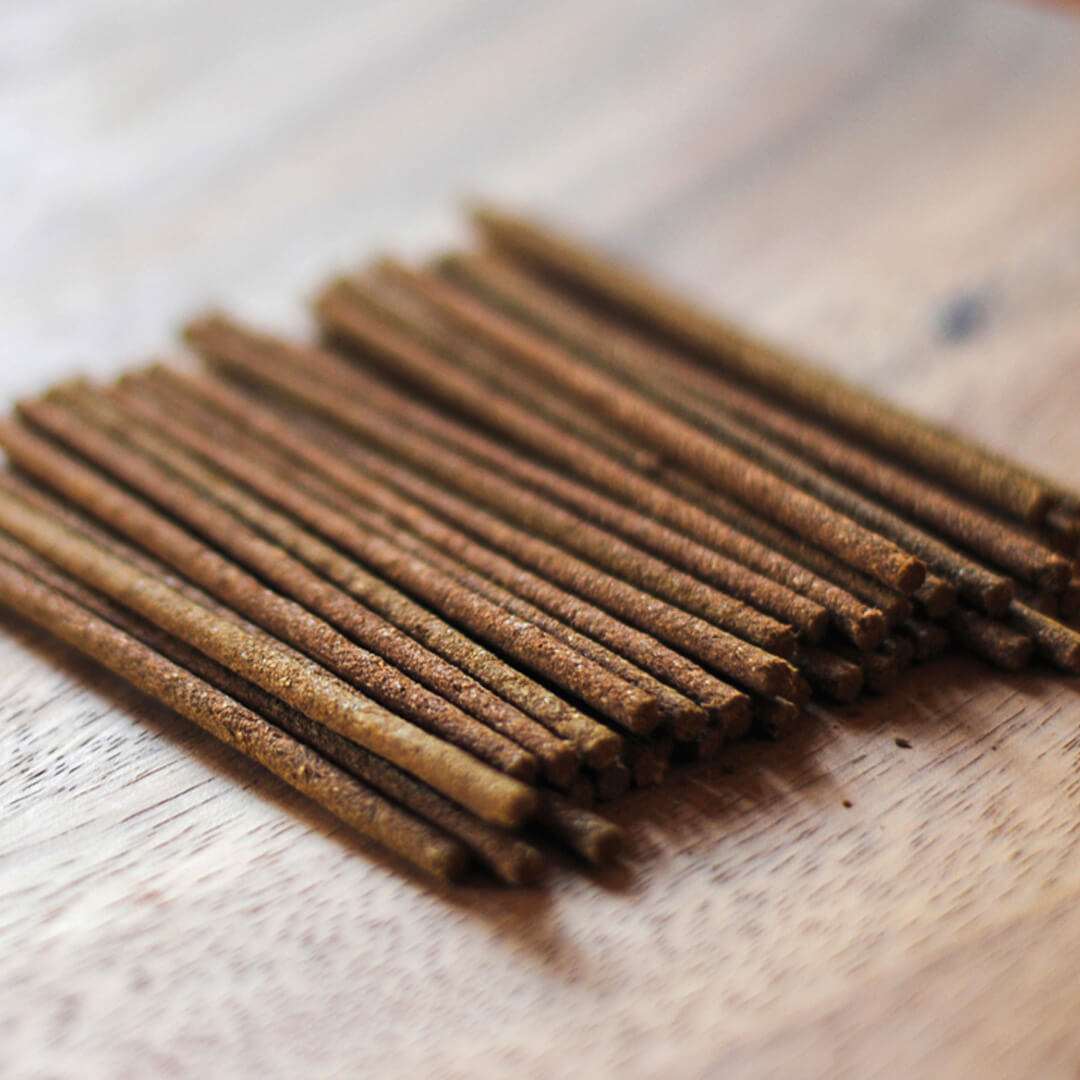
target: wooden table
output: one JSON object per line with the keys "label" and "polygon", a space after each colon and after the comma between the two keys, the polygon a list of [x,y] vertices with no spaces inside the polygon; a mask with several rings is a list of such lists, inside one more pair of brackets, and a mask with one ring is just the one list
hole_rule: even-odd
{"label": "wooden table", "polygon": [[[168,346],[177,320],[214,301],[286,330],[305,326],[302,301],[319,277],[388,244],[418,253],[461,237],[453,201],[473,190],[546,212],[791,346],[1075,483],[1080,441],[1080,19],[992,1],[752,0],[730,3],[579,0],[513,5],[488,0],[293,4],[58,0],[6,5],[0,19],[0,171],[6,256],[0,269],[4,399],[80,369],[105,373]],[[435,889],[348,837],[284,788],[27,627],[3,616],[0,779],[0,1074],[6,1077],[311,1076],[1072,1076],[1080,1071],[1080,700],[1077,685],[1045,672],[1007,678],[960,660],[913,672],[890,700],[817,715],[785,745],[749,747],[619,809],[635,845],[625,868],[598,877],[564,861],[543,890]]]}

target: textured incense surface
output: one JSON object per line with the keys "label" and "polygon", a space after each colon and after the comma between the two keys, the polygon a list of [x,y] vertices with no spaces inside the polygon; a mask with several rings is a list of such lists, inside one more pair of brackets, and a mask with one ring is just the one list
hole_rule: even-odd
{"label": "textured incense surface", "polygon": [[286,341],[215,314],[190,323],[184,336],[207,366],[196,374],[156,364],[104,388],[73,382],[21,404],[0,435],[11,462],[40,486],[6,473],[0,485],[0,598],[271,768],[351,825],[435,876],[457,878],[471,860],[513,885],[542,875],[544,837],[597,864],[617,857],[622,834],[589,808],[662,783],[677,801],[687,764],[711,759],[736,738],[781,739],[813,722],[813,700],[840,705],[893,692],[908,668],[960,647],[1009,672],[1040,658],[1064,672],[1080,673],[1075,554],[1079,501],[996,455],[955,439],[769,349],[539,225],[485,210],[477,220],[497,252],[453,254],[420,271],[388,258],[325,287],[314,308],[328,345]]}

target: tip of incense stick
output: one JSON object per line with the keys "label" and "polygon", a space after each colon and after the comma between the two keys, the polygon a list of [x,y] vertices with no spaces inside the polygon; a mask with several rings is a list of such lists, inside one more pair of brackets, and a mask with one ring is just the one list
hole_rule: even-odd
{"label": "tip of incense stick", "polygon": [[1071,576],[1071,562],[1060,555],[1054,554],[1047,558],[1044,565],[1037,574],[1034,583],[1037,589],[1055,593],[1061,592],[1067,585]]}
{"label": "tip of incense stick", "polygon": [[464,847],[455,843],[437,846],[433,845],[426,850],[425,866],[437,877],[449,883],[457,883],[464,877],[472,862],[472,858]]}
{"label": "tip of incense stick", "polygon": [[703,702],[710,719],[721,728],[726,739],[737,739],[747,735],[752,723],[753,711],[751,699],[744,694],[733,698],[726,698],[718,702]]}
{"label": "tip of incense stick", "polygon": [[919,559],[910,555],[903,555],[896,559],[895,573],[896,577],[894,585],[898,590],[906,595],[914,593],[923,583],[926,577],[927,571],[926,565]]}
{"label": "tip of incense stick", "polygon": [[561,790],[568,789],[578,774],[579,764],[579,758],[571,744],[567,743],[550,748],[543,759],[543,775],[550,784]]}
{"label": "tip of incense stick", "polygon": [[936,577],[928,579],[915,595],[915,599],[926,617],[932,620],[939,620],[944,618],[955,609],[958,601],[958,590],[952,584],[941,579]]}
{"label": "tip of incense stick", "polygon": [[599,769],[605,768],[616,762],[620,755],[622,747],[622,740],[615,732],[607,729],[600,729],[588,736],[582,748],[585,762],[592,767]]}
{"label": "tip of incense stick", "polygon": [[512,855],[500,865],[500,874],[507,883],[513,885],[523,885],[534,884],[542,878],[546,869],[546,862],[540,851],[530,844],[519,842],[513,845]]}
{"label": "tip of incense stick", "polygon": [[500,823],[509,828],[517,828],[525,824],[536,816],[539,808],[539,795],[536,789],[517,781],[512,781],[507,777],[508,783],[516,784],[516,790],[505,792],[497,813],[502,819]]}
{"label": "tip of incense stick", "polygon": [[706,709],[689,701],[670,721],[670,727],[676,738],[687,741],[696,739],[708,726],[710,717]]}
{"label": "tip of incense stick", "polygon": [[93,384],[86,376],[73,376],[57,383],[48,388],[41,396],[41,400],[52,402],[63,402],[69,399],[71,395],[85,392],[92,389]]}
{"label": "tip of incense stick", "polygon": [[581,846],[581,854],[589,861],[596,865],[607,865],[615,861],[625,849],[625,834],[622,829],[609,822],[598,819],[602,822],[591,829]]}
{"label": "tip of incense stick", "polygon": [[888,623],[883,612],[876,608],[870,608],[861,614],[854,623],[852,636],[855,644],[862,650],[867,651],[878,647],[885,638],[888,632]]}
{"label": "tip of incense stick", "polygon": [[1011,580],[1001,578],[1000,582],[989,584],[981,590],[979,598],[985,613],[993,617],[1000,617],[1005,615],[1015,598],[1015,589]]}

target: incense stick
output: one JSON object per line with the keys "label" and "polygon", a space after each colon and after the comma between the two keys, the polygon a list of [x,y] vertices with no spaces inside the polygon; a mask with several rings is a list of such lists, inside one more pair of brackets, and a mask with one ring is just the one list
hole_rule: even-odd
{"label": "incense stick", "polygon": [[459,878],[467,866],[468,854],[460,843],[396,805],[237,702],[11,564],[0,559],[0,601],[90,657],[223,742],[260,764],[298,791],[318,803],[345,824],[433,876],[452,881]]}
{"label": "incense stick", "polygon": [[589,407],[630,431],[701,478],[717,486],[786,527],[795,529],[837,556],[901,592],[910,593],[921,583],[925,571],[920,561],[883,538],[716,441],[636,391],[599,372],[582,366],[567,365],[565,354],[554,345],[503,318],[463,290],[430,274],[400,269],[416,287],[468,330],[508,351]]}
{"label": "incense stick", "polygon": [[[441,741],[371,701],[314,662],[284,650],[197,605],[172,588],[93,544],[5,491],[0,491],[0,528],[95,589],[105,593],[317,721],[408,771],[486,820],[503,825],[518,825],[535,811],[536,793],[519,781],[493,769],[454,746]],[[0,443],[13,459],[48,483],[51,470],[43,467],[47,455],[35,453],[37,440],[6,423],[0,426]],[[80,480],[78,463],[69,459],[58,470],[64,484]],[[106,513],[104,497],[95,506]]]}
{"label": "incense stick", "polygon": [[[53,403],[27,402],[20,407],[24,415],[193,529],[214,542],[220,552],[238,561],[228,566],[228,584],[206,571],[208,548],[200,551],[199,569],[192,569],[191,544],[163,543],[153,550],[197,582],[259,624],[308,653],[388,708],[515,776],[530,781],[535,775],[535,759],[520,747],[484,725],[358,643],[374,641],[429,681],[438,682],[441,661],[349,598],[205,497],[176,473],[169,474],[129,443],[120,444],[85,411],[77,415]],[[289,601],[269,591],[239,567],[245,565],[304,607],[289,606]]]}
{"label": "incense stick", "polygon": [[0,533],[0,557],[113,625],[308,745],[339,767],[443,831],[460,840],[508,884],[523,884],[537,880],[543,870],[544,859],[536,848],[477,819],[399,769],[314,721],[143,619],[122,608],[63,573],[19,543]]}
{"label": "incense stick", "polygon": [[479,289],[580,356],[602,361],[605,370],[623,370],[649,382],[662,378],[726,414],[732,414],[812,459],[816,464],[930,526],[938,532],[1040,588],[1061,589],[1068,576],[1068,561],[1013,527],[927,481],[779,407],[717,372],[643,339],[613,319],[578,304],[521,269],[496,257],[471,255],[447,260],[443,265],[454,276]]}
{"label": "incense stick", "polygon": [[573,241],[550,230],[485,206],[476,210],[474,220],[486,238],[501,249],[541,267],[630,314],[742,380],[861,439],[893,457],[902,459],[1005,513],[1027,521],[1040,522],[1049,507],[1065,495],[1058,486],[953,433],[946,432],[846,382],[747,335],[730,324],[702,312],[631,271],[582,248]]}
{"label": "incense stick", "polygon": [[[304,484],[339,508],[361,516],[360,503],[377,507],[436,547],[547,612],[641,666],[646,671],[689,696],[716,719],[734,727],[749,720],[748,698],[656,640],[523,568],[491,548],[483,547],[424,508],[433,503],[451,519],[462,519],[469,527],[483,523],[483,517],[466,509],[465,504],[406,470],[394,469],[375,456],[360,459],[361,469],[351,463],[359,451],[309,421],[300,428],[218,381],[159,372],[160,378],[219,410],[234,426],[256,432],[259,444],[248,443],[249,452],[256,455],[270,445],[289,456],[286,468],[295,473],[298,468],[315,470],[304,474]],[[331,483],[338,497],[318,487],[318,483]],[[391,486],[383,477],[391,477],[398,486]],[[403,533],[391,534],[401,542]],[[363,521],[376,521],[365,513]]]}

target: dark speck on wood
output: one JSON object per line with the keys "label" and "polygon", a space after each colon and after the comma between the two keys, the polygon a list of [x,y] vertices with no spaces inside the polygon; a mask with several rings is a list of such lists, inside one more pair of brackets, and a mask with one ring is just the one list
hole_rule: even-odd
{"label": "dark speck on wood", "polygon": [[938,330],[941,340],[948,343],[960,343],[972,337],[981,330],[987,319],[989,311],[989,305],[985,295],[975,292],[959,293],[943,305],[938,314]]}

